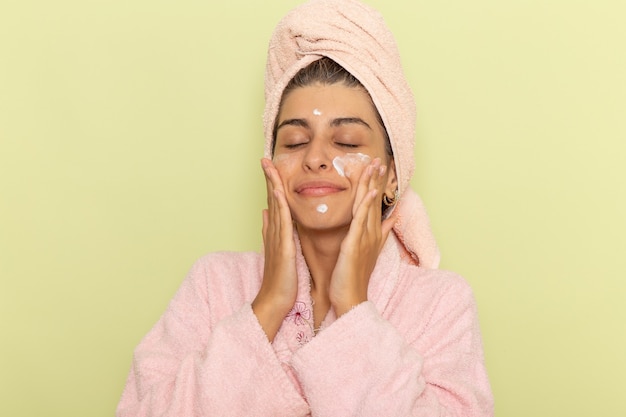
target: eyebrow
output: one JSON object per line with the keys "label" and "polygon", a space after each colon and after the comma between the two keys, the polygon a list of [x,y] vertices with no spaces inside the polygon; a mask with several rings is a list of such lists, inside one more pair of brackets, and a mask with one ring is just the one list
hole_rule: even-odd
{"label": "eyebrow", "polygon": [[301,119],[296,118],[292,119],[287,119],[283,121],[276,127],[276,131],[277,131],[284,126],[295,126],[299,127],[310,128],[310,127],[308,123],[305,119]]}
{"label": "eyebrow", "polygon": [[[352,124],[356,124],[364,126],[371,130],[371,126],[366,122],[362,119],[358,117],[343,117],[341,118],[336,118],[331,120],[330,125],[332,127],[338,127],[344,125]],[[277,126],[276,131],[277,131],[284,126],[294,126],[301,127],[309,129],[310,127],[309,123],[304,119],[294,118],[292,119],[287,119],[283,121]]]}
{"label": "eyebrow", "polygon": [[369,124],[362,119],[357,117],[346,117],[344,118],[337,118],[332,120],[330,124],[331,127],[338,127],[343,125],[352,124],[358,124],[366,127],[371,130],[371,128]]}

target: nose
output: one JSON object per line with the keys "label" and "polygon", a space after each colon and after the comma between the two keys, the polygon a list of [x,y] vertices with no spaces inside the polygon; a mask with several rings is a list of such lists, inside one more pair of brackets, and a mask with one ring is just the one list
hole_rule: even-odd
{"label": "nose", "polygon": [[321,138],[315,138],[310,141],[303,160],[305,169],[311,171],[324,171],[330,168],[331,160],[329,151],[330,151]]}

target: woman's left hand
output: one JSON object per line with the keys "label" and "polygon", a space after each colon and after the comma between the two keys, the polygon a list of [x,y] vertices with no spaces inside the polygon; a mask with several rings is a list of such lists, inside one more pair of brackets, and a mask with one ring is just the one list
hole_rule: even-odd
{"label": "woman's left hand", "polygon": [[370,276],[373,271],[382,248],[396,219],[394,214],[382,221],[381,204],[381,191],[384,185],[386,166],[382,165],[380,158],[375,158],[369,166],[364,169],[358,183],[356,196],[353,208],[353,218],[348,233],[341,244],[340,251],[336,265],[332,275],[329,295],[331,303],[338,317],[357,305],[367,300],[367,292]]}

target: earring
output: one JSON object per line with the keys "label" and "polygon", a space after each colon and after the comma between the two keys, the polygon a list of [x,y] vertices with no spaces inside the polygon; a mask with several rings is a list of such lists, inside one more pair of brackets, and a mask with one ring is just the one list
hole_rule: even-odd
{"label": "earring", "polygon": [[394,193],[394,197],[393,198],[389,198],[385,193],[383,196],[383,202],[387,207],[392,206],[396,204],[399,199],[399,192],[397,188]]}

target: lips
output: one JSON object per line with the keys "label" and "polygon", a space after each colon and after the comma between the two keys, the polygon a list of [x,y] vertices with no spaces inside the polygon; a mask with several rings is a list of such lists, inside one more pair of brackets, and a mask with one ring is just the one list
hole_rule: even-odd
{"label": "lips", "polygon": [[308,196],[313,197],[324,196],[340,192],[346,189],[345,187],[335,183],[324,181],[311,181],[298,185],[295,189],[296,193],[301,196]]}

